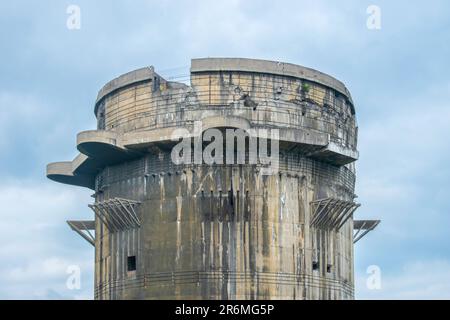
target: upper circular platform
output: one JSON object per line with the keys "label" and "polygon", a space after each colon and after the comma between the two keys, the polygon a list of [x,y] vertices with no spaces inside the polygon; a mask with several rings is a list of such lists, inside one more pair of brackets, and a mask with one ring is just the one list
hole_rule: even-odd
{"label": "upper circular platform", "polygon": [[343,146],[356,150],[356,123],[354,106],[349,92],[343,83],[330,76],[312,69],[293,64],[263,60],[236,58],[204,58],[192,60],[189,85],[172,81],[168,81],[155,72],[153,67],[142,68],[122,75],[107,83],[100,91],[96,100],[95,113],[98,120],[97,129],[122,133],[178,127],[190,127],[196,121],[211,117],[221,116],[230,117],[240,117],[249,121],[251,127],[267,127],[301,129],[322,133],[329,134],[332,140]]}
{"label": "upper circular platform", "polygon": [[[290,63],[258,59],[238,58],[198,58],[191,60],[191,73],[214,72],[230,71],[239,72],[246,72],[284,76],[307,80],[313,82],[332,88],[346,97],[351,104],[354,113],[352,97],[349,91],[343,83],[337,79],[327,74],[321,72],[314,69]],[[95,114],[97,114],[97,109],[100,101],[108,95],[119,89],[141,82],[145,82],[155,80],[159,75],[155,73],[153,65],[131,71],[121,75],[105,84],[98,93],[95,105]]]}
{"label": "upper circular platform", "polygon": [[313,82],[332,88],[347,97],[350,102],[353,103],[350,92],[342,82],[331,76],[316,70],[302,66],[294,64],[276,61],[242,58],[201,58],[197,59],[192,59],[191,66],[191,73],[218,71],[232,71],[268,74],[291,77],[307,80]]}
{"label": "upper circular platform", "polygon": [[203,58],[192,60],[189,85],[164,79],[150,66],[126,73],[110,81],[99,91],[95,105],[95,114],[97,118],[97,129],[80,133],[77,138],[77,148],[84,157],[78,157],[71,162],[51,164],[48,169],[48,177],[60,182],[92,187],[96,172],[105,166],[133,159],[154,148],[169,148],[173,143],[172,134],[179,129],[185,129],[193,135],[194,124],[200,122],[204,129],[215,127],[233,127],[243,129],[276,128],[279,132],[280,149],[293,150],[308,157],[338,166],[350,164],[358,158],[357,145],[357,127],[354,108],[350,93],[342,82],[319,71],[293,64],[273,61],[239,58]]}

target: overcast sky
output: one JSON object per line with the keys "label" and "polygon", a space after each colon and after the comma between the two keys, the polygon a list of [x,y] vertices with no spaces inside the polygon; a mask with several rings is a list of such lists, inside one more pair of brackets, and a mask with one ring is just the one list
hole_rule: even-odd
{"label": "overcast sky", "polygon": [[[93,248],[70,230],[65,219],[91,219],[93,214],[86,205],[92,201],[91,191],[55,183],[45,179],[45,167],[48,162],[72,159],[76,155],[75,140],[77,132],[96,128],[93,109],[97,91],[108,81],[121,74],[140,67],[152,65],[165,76],[187,75],[191,57],[218,56],[261,58],[294,63],[314,68],[334,76],[343,81],[352,93],[359,125],[359,144],[360,158],[357,164],[357,201],[362,204],[354,216],[359,219],[379,218],[383,221],[376,230],[357,243],[355,249],[356,297],[363,299],[450,298],[450,36],[450,4],[446,1],[422,1],[414,5],[409,1],[193,1],[80,1],[0,1],[0,298],[50,299],[55,298],[93,298]],[[80,291],[66,288],[67,268],[71,265],[80,265],[82,273]],[[73,3],[81,8],[81,30],[68,30],[66,8]],[[380,266],[382,289],[372,291],[366,286],[367,268],[372,265]],[[367,7],[376,4],[381,10],[381,30],[367,29]]]}

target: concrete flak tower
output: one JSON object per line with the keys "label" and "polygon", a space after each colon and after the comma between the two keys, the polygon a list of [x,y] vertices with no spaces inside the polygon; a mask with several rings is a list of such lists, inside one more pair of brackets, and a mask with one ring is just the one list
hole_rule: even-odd
{"label": "concrete flak tower", "polygon": [[[80,153],[73,161],[49,163],[46,176],[54,181],[93,189],[95,202],[88,205],[94,213],[91,221],[68,221],[69,226],[95,247],[95,299],[354,299],[353,244],[378,224],[379,220],[353,220],[354,212],[360,206],[355,201],[355,162],[358,158],[355,110],[351,96],[343,83],[321,72],[293,64],[241,58],[192,59],[189,85],[164,79],[151,67],[135,70],[110,81],[100,90],[94,107],[98,130],[79,132],[76,147]],[[216,161],[209,162],[203,157],[208,150]],[[244,147],[239,150],[239,140]]]}

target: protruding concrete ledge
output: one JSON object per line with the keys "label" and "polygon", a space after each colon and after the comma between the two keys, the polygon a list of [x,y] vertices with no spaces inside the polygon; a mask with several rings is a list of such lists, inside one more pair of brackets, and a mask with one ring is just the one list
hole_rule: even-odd
{"label": "protruding concrete ledge", "polygon": [[85,187],[92,189],[94,189],[95,174],[102,168],[103,164],[82,154],[78,154],[72,161],[57,162],[51,163],[47,165],[47,177],[52,180],[62,183]]}
{"label": "protruding concrete ledge", "polygon": [[[173,128],[161,128],[145,131],[136,131],[120,135],[116,132],[91,130],[79,133],[77,137],[77,148],[81,153],[72,161],[50,163],[47,167],[47,177],[55,181],[68,184],[86,187],[94,189],[94,182],[96,174],[107,165],[112,165],[140,157],[142,149],[147,152],[152,147],[163,149],[169,149],[181,138],[197,137],[200,133],[183,127],[175,127]],[[312,130],[285,128],[276,128],[278,132],[278,138],[281,150],[297,148],[301,152],[307,152],[310,157],[337,165],[345,165],[358,159],[358,152],[332,143],[328,134]],[[261,132],[259,127],[252,127],[247,119],[235,116],[231,117],[222,117],[216,116],[202,119],[201,132],[210,128],[230,127],[248,130],[254,138],[275,138],[266,128]]]}
{"label": "protruding concrete ledge", "polygon": [[73,175],[72,165],[72,161],[64,161],[62,162],[57,162],[49,163],[47,166],[47,176],[52,175]]}
{"label": "protruding concrete ledge", "polygon": [[47,165],[47,171],[46,176],[50,179],[57,182],[67,184],[79,186],[94,189],[94,177],[90,174],[79,173],[75,173],[73,169],[74,165],[74,161],[57,162],[51,163]]}
{"label": "protruding concrete ledge", "polygon": [[206,130],[212,128],[228,127],[233,128],[237,128],[247,130],[251,128],[251,124],[249,120],[245,118],[236,116],[211,116],[213,117],[208,117],[201,119],[202,125],[202,130]]}
{"label": "protruding concrete ledge", "polygon": [[[292,149],[295,147],[301,149],[313,158],[338,165],[344,165],[358,160],[358,152],[338,145],[330,140],[330,135],[317,131],[302,129],[282,128],[278,128],[280,146],[284,149]],[[172,140],[174,137],[187,138],[198,136],[199,132],[182,127],[164,128],[151,130],[126,133],[122,136],[117,138],[117,145],[123,146],[122,148],[137,150],[151,146],[164,147],[164,143],[169,149],[176,141]],[[252,127],[249,121],[244,118],[235,116],[231,117],[225,117],[216,116],[202,119],[201,131],[211,128],[226,127],[237,128],[245,130],[254,129],[258,129],[258,127]],[[252,135],[256,137],[266,137],[257,130]]]}
{"label": "protruding concrete ledge", "polygon": [[340,166],[351,163],[357,160],[359,156],[358,151],[348,148],[339,145],[334,142],[330,141],[325,147],[318,150],[310,153],[309,156],[315,159],[335,164]]}
{"label": "protruding concrete ledge", "polygon": [[110,131],[102,130],[100,131],[94,130],[80,132],[77,136],[77,149],[83,154],[101,163],[108,164],[124,161],[138,157],[140,154],[122,147],[117,143],[119,136],[117,133]]}
{"label": "protruding concrete ledge", "polygon": [[138,131],[126,133],[120,138],[120,143],[125,147],[134,150],[145,148],[153,144],[164,143],[171,143],[172,141],[171,139],[173,135],[175,130],[183,130],[184,128],[179,127],[175,128],[163,128],[151,130],[142,131]]}
{"label": "protruding concrete ledge", "polygon": [[77,134],[77,145],[84,144],[82,143],[98,142],[102,142],[106,144],[108,144],[115,145],[117,140],[118,135],[116,132],[104,130],[89,130],[87,131],[83,131]]}
{"label": "protruding concrete ledge", "polygon": [[315,146],[320,147],[326,146],[328,143],[328,135],[324,133],[312,131],[310,130],[300,129],[281,128],[279,131],[280,142],[286,142],[294,144],[307,145]]}
{"label": "protruding concrete ledge", "polygon": [[[189,138],[196,137],[201,133],[182,127],[177,127],[173,128],[165,128],[126,133],[117,139],[118,143],[126,148],[134,149],[144,148],[154,144],[158,145],[165,144],[169,146],[175,143],[174,138]],[[321,148],[325,148],[329,142],[328,134],[303,129],[281,128],[272,128],[278,130],[280,144],[295,144],[312,147],[312,151]],[[260,127],[252,127],[250,123],[246,118],[234,116],[232,117],[222,116],[224,117],[216,116],[202,119],[201,132],[211,128],[221,128],[226,127],[246,130],[255,129],[255,131],[250,134],[257,138],[266,138],[265,134],[258,130]],[[260,128],[265,130],[268,128]]]}
{"label": "protruding concrete ledge", "polygon": [[191,60],[191,73],[196,73],[212,71],[235,71],[252,72],[285,76],[289,76],[302,79],[321,84],[334,89],[347,97],[349,101],[353,104],[350,93],[342,82],[328,75],[316,70],[298,65],[281,62],[256,59],[236,58],[200,58]]}
{"label": "protruding concrete ledge", "polygon": [[88,161],[88,156],[87,156],[83,154],[79,153],[74,159],[72,162],[72,168],[74,171],[83,166],[84,163]]}

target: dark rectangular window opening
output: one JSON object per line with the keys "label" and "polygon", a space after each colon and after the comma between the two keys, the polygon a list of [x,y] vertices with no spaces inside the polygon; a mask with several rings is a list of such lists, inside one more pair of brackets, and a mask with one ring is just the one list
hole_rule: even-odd
{"label": "dark rectangular window opening", "polygon": [[327,273],[331,273],[331,270],[332,266],[333,265],[329,264],[327,266]]}
{"label": "dark rectangular window opening", "polygon": [[317,261],[313,261],[312,265],[312,269],[314,270],[318,270],[319,268],[319,262]]}
{"label": "dark rectangular window opening", "polygon": [[129,256],[127,260],[127,270],[130,271],[135,271],[136,269],[136,256]]}

